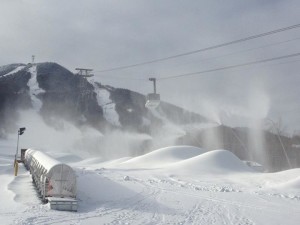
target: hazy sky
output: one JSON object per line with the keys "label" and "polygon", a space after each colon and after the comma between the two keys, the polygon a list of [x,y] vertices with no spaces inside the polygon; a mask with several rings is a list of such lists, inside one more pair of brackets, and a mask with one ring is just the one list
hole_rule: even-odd
{"label": "hazy sky", "polygon": [[[0,0],[0,65],[21,62],[25,63],[30,62],[32,54],[36,55],[36,62],[55,61],[73,71],[75,67],[86,67],[101,70],[151,60],[211,46],[253,35],[300,23],[300,0],[205,0],[147,0],[47,0]],[[221,122],[239,123],[241,116],[269,117],[276,121],[281,117],[284,123],[293,129],[300,129],[300,117],[298,116],[300,108],[299,89],[299,62],[277,64],[282,62],[300,60],[300,57],[264,64],[176,79],[158,81],[158,89],[162,99],[217,119],[222,111]],[[151,91],[152,87],[147,77],[161,77],[222,67],[300,52],[300,28],[254,40],[171,60],[128,69],[96,74],[95,79],[102,83],[134,90],[144,94]],[[245,50],[261,47],[267,45],[271,46],[249,51]],[[123,77],[126,79],[113,79],[108,77]],[[145,81],[133,80],[137,78],[145,79]]]}

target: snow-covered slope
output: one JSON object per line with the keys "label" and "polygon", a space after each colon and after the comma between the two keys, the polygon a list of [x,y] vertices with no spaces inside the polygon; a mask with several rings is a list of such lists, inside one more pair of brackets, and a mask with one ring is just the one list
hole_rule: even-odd
{"label": "snow-covered slope", "polygon": [[29,81],[28,80],[29,91],[33,106],[34,110],[38,111],[39,112],[41,108],[43,103],[42,102],[38,97],[39,94],[45,92],[44,90],[40,88],[37,79],[37,70],[36,65],[33,65],[29,70],[31,77]]}
{"label": "snow-covered slope", "polygon": [[[299,223],[300,213],[299,168],[278,173],[264,173],[252,172],[236,157],[226,150],[218,150],[207,152],[201,149],[189,146],[176,146],[160,149],[145,155],[133,158],[126,158],[105,162],[98,158],[90,159],[86,158],[71,165],[77,172],[79,209],[76,213],[51,210],[48,204],[44,205],[39,199],[32,184],[29,172],[21,165],[18,177],[13,177],[13,153],[15,148],[13,139],[5,141],[0,141],[0,198],[6,204],[0,204],[0,214],[1,224],[86,224],[90,225],[97,224],[216,224],[256,225],[261,224],[284,225],[295,225]],[[63,157],[67,161],[71,161],[75,157],[68,153],[57,153],[53,152],[52,157]]]}
{"label": "snow-covered slope", "polygon": [[144,155],[133,158],[120,164],[121,167],[140,168],[159,168],[164,167],[173,163],[179,162],[183,160],[191,158],[199,155],[206,151],[204,150],[196,147],[188,146],[171,146],[173,147],[168,147],[156,150]]}
{"label": "snow-covered slope", "polygon": [[[178,123],[189,124],[196,121],[197,123],[208,122],[205,118],[170,104],[162,103],[160,111],[156,113],[149,111],[145,106],[145,96],[141,94],[125,89],[121,89],[103,85],[98,82],[88,80],[83,77],[73,73],[65,68],[55,63],[39,63],[37,64],[14,64],[0,67],[0,98],[2,102],[17,102],[19,109],[27,109],[31,107],[43,116],[46,121],[50,117],[59,117],[66,120],[82,123],[96,128],[103,131],[108,127],[113,129],[117,129],[121,128],[125,130],[135,131],[145,133],[149,133],[153,126],[158,129],[161,127],[170,127],[169,124],[173,124],[169,130],[174,130]],[[5,111],[8,106],[0,103],[0,111]],[[25,100],[31,102],[31,104],[25,103]],[[24,101],[24,106],[19,103]]]}
{"label": "snow-covered slope", "polygon": [[247,166],[231,152],[226,150],[214,150],[189,159],[187,159],[169,167],[168,169],[172,171],[176,171],[177,173],[190,174],[196,174],[205,172],[208,173],[219,173],[223,174],[239,172],[252,172],[252,170]]}
{"label": "snow-covered slope", "polygon": [[[212,150],[213,149],[227,148],[243,160],[253,160],[263,165],[266,170],[273,171],[289,168],[285,155],[275,133],[261,130],[259,134],[248,128],[231,128],[213,122],[202,116],[163,101],[155,110],[150,110],[145,107],[145,95],[127,89],[117,88],[102,84],[99,81],[92,81],[70,71],[57,63],[39,63],[37,64],[14,64],[0,67],[0,137],[4,137],[9,133],[14,132],[17,126],[27,126],[30,122],[31,129],[37,130],[40,123],[40,117],[46,125],[59,131],[68,132],[65,125],[70,123],[79,129],[83,127],[88,127],[103,135],[101,141],[94,135],[88,146],[94,145],[96,154],[106,152],[113,160],[115,156],[114,151],[132,152],[134,156],[149,152],[154,149],[175,145],[191,145]],[[300,160],[300,152],[295,149],[299,141],[282,135],[282,140],[293,167],[299,166]],[[34,110],[31,120],[24,119],[24,110]],[[263,148],[262,155],[272,155],[267,158],[255,153],[257,148]],[[86,148],[79,142],[69,144]],[[49,140],[44,146],[48,146],[57,141]],[[117,147],[115,139],[122,143],[122,148]],[[107,146],[116,146],[113,150],[109,150]],[[141,134],[142,139],[136,139],[137,134]],[[91,139],[87,136],[86,140]]]}
{"label": "snow-covered slope", "polygon": [[110,98],[110,92],[106,89],[99,87],[97,84],[93,83],[93,87],[94,86],[97,98],[98,104],[102,107],[103,111],[103,115],[106,120],[110,123],[115,126],[121,126],[120,122],[119,121],[119,116],[115,109],[115,105],[116,105]]}
{"label": "snow-covered slope", "polygon": [[27,66],[24,65],[20,65],[18,66],[13,70],[9,72],[2,75],[2,79],[4,77],[7,77],[18,72],[22,70]]}

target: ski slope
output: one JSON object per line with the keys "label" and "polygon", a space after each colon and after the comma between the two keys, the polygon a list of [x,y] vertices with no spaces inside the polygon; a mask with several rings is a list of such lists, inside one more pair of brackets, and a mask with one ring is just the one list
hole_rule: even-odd
{"label": "ski slope", "polygon": [[29,89],[29,93],[32,101],[33,107],[35,110],[39,112],[42,107],[43,103],[42,102],[38,97],[39,94],[45,92],[44,90],[40,88],[37,79],[37,66],[35,65],[31,67],[30,67],[29,71],[31,75],[31,77],[28,82]]}
{"label": "ski slope", "polygon": [[159,149],[147,154],[136,157],[127,157],[105,162],[101,158],[81,159],[69,153],[59,153],[52,152],[52,157],[57,157],[70,163],[77,173],[79,207],[78,212],[66,212],[50,210],[49,205],[41,203],[31,182],[30,174],[21,166],[18,177],[13,177],[13,165],[14,145],[10,142],[0,141],[0,199],[6,204],[0,204],[0,217],[2,224],[148,224],[236,224],[243,225],[266,224],[294,225],[299,224],[300,214],[300,169],[296,169],[274,173],[259,173],[248,167],[229,151],[223,150],[206,151],[195,147],[187,146],[175,146]]}
{"label": "ski slope", "polygon": [[26,66],[22,65],[21,66],[17,66],[15,69],[10,72],[3,75],[2,74],[2,78],[5,77],[7,77],[16,73],[24,69]]}
{"label": "ski slope", "polygon": [[103,109],[103,115],[106,120],[113,125],[116,126],[120,127],[121,125],[119,121],[119,116],[115,108],[115,104],[110,98],[110,92],[107,90],[103,88],[100,88],[97,84],[93,83],[92,83],[95,89],[95,91],[98,103]]}

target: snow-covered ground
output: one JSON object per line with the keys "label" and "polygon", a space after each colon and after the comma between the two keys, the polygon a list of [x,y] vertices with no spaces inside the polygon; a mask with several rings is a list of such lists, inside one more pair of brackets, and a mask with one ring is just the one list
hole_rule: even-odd
{"label": "snow-covered ground", "polygon": [[12,71],[8,73],[3,75],[2,77],[6,77],[16,73],[24,69],[26,66],[22,65],[20,66],[17,67],[17,68]]}
{"label": "snow-covered ground", "polygon": [[42,101],[37,97],[38,95],[39,94],[44,92],[44,90],[40,88],[37,79],[37,71],[36,64],[29,69],[30,74],[31,72],[31,77],[29,81],[28,80],[28,85],[30,89],[30,95],[32,100],[33,106],[33,107],[36,111],[40,111],[40,110],[42,106]]}
{"label": "snow-covered ground", "polygon": [[103,115],[106,120],[110,123],[115,126],[121,126],[120,122],[119,121],[119,116],[115,109],[115,104],[110,98],[110,92],[107,90],[99,87],[97,84],[93,83],[94,88],[97,95],[97,99],[98,103],[103,109]]}
{"label": "snow-covered ground", "polygon": [[31,181],[30,175],[21,165],[18,177],[13,177],[13,160],[15,152],[15,147],[13,141],[0,141],[0,218],[1,224],[143,224],[236,224],[244,225],[259,224],[284,225],[300,223],[300,168],[276,173],[259,173],[248,167],[229,151],[223,150],[207,151],[195,147],[185,146],[176,146],[165,148],[137,157],[127,157],[105,162],[100,159],[81,159],[70,153],[47,152],[54,157],[68,163],[76,170],[77,175],[79,208],[78,212],[66,212],[51,210],[48,204],[42,204],[36,193]]}

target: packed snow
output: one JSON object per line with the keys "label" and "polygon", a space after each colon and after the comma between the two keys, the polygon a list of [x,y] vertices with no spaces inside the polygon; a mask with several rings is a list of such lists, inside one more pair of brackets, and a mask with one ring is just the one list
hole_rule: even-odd
{"label": "packed snow", "polygon": [[19,66],[10,72],[6,74],[5,74],[1,77],[6,77],[14,74],[24,69],[26,66],[22,65],[20,66]]}
{"label": "packed snow", "polygon": [[98,104],[102,107],[103,111],[103,115],[106,120],[110,123],[115,126],[121,126],[120,122],[119,121],[119,116],[115,109],[115,104],[110,98],[110,92],[107,90],[103,88],[100,88],[96,85],[98,84],[93,83],[97,97]]}
{"label": "packed snow", "polygon": [[45,92],[44,90],[40,88],[37,79],[37,70],[36,65],[32,65],[34,66],[30,67],[29,72],[31,73],[31,77],[28,82],[28,84],[30,92],[29,92],[30,94],[33,106],[33,107],[36,111],[40,111],[40,110],[42,106],[42,102],[38,97],[39,94]]}
{"label": "packed snow", "polygon": [[184,146],[171,146],[173,147],[168,147],[157,150],[144,155],[133,158],[124,162],[119,165],[120,167],[139,168],[159,168],[164,167],[173,163],[182,161],[182,160],[194,157],[204,152],[203,150],[196,147]]}
{"label": "packed snow", "polygon": [[249,224],[277,224],[294,225],[299,224],[300,214],[300,182],[299,177],[300,169],[289,170],[276,173],[263,173],[254,171],[230,152],[222,149],[210,151],[190,146],[173,146],[156,150],[152,152],[136,157],[125,157],[104,162],[102,157],[82,158],[71,152],[58,152],[48,149],[47,153],[61,161],[67,162],[76,170],[77,178],[77,197],[79,201],[78,212],[70,212],[51,210],[48,204],[42,204],[32,183],[29,173],[21,164],[17,178],[13,176],[13,162],[15,150],[15,144],[12,140],[0,141],[0,195],[1,199],[0,210],[1,224],[149,224]]}

